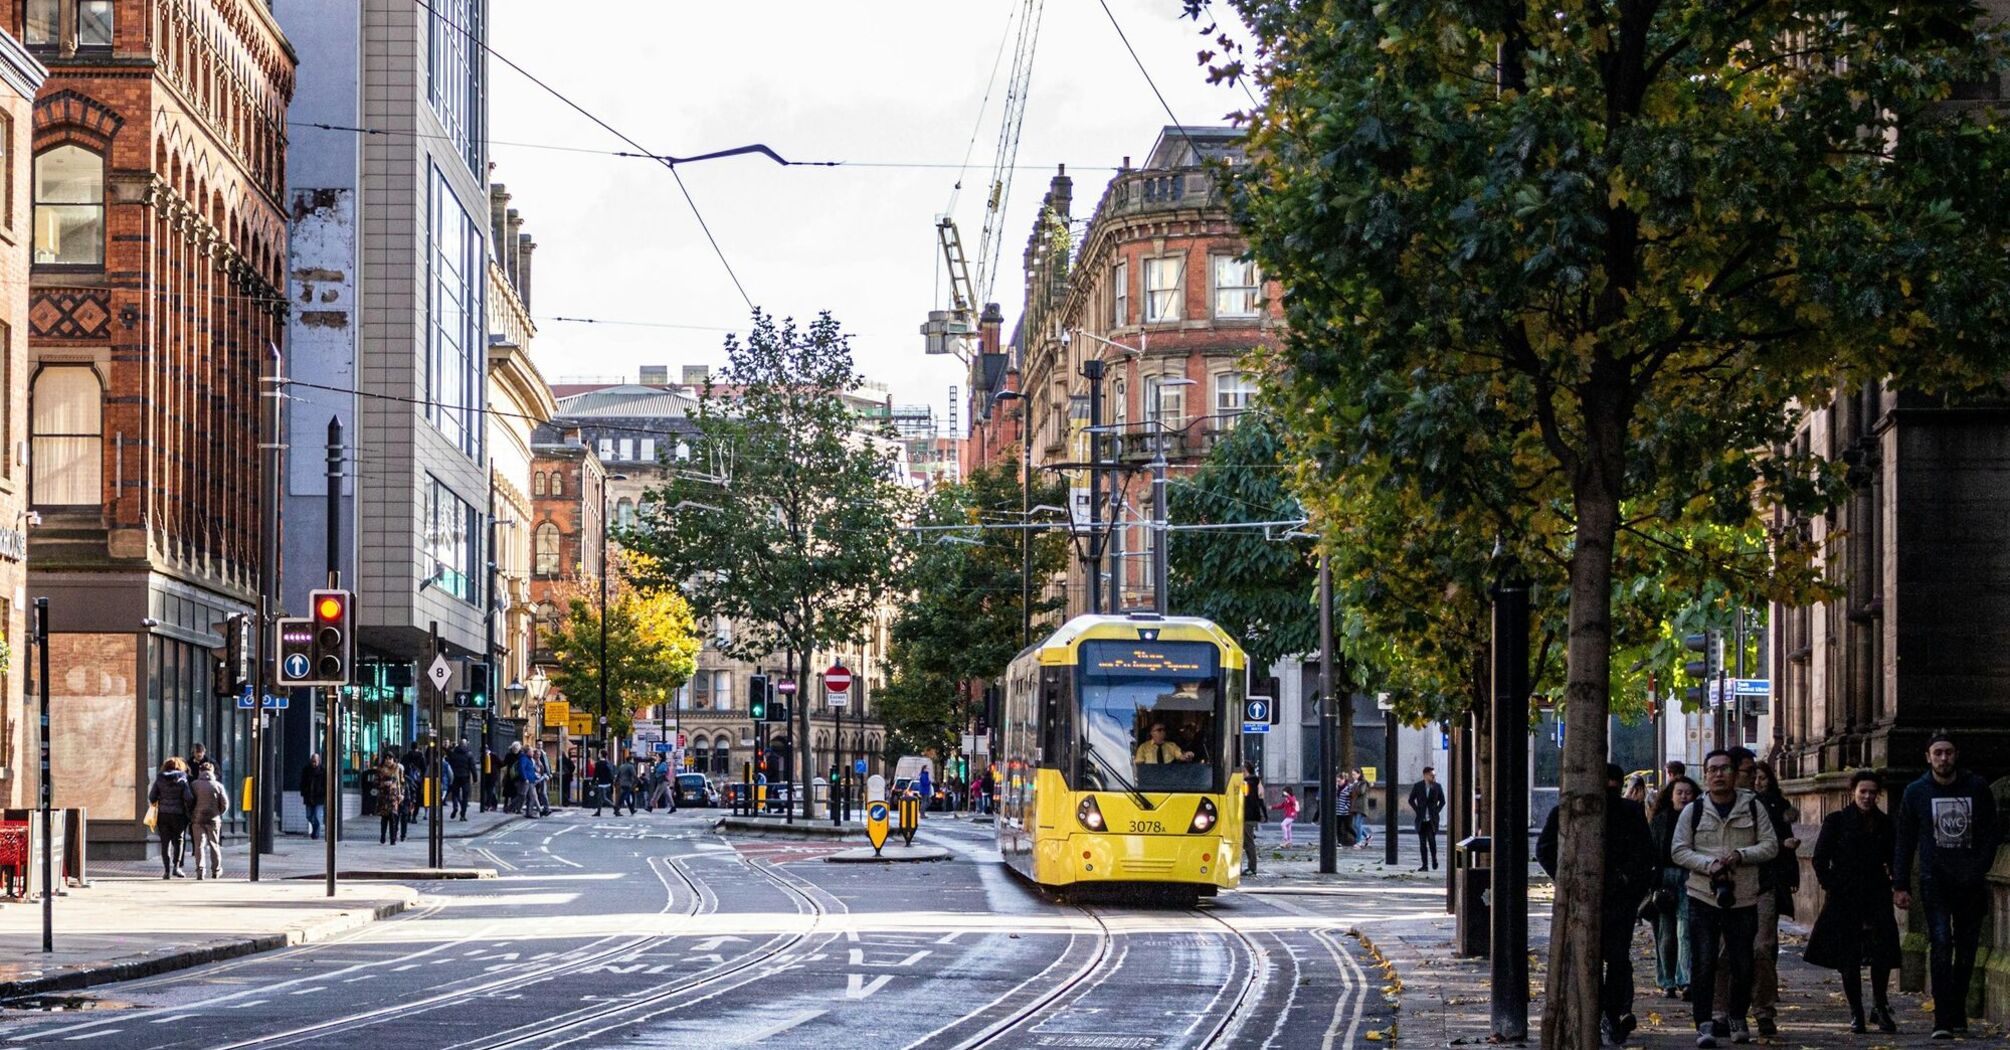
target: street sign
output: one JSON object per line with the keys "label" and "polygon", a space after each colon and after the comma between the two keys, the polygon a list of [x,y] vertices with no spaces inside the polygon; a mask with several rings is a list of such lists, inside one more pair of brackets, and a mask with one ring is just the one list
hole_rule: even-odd
{"label": "street sign", "polygon": [[1388,712],[1394,710],[1394,704],[1391,694],[1386,692],[1377,693],[1377,710],[1384,712]]}
{"label": "street sign", "polygon": [[852,682],[852,672],[841,664],[835,664],[824,671],[824,681],[828,691],[842,694],[850,689]]}
{"label": "street sign", "polygon": [[869,840],[873,846],[875,855],[879,854],[888,836],[890,824],[890,808],[887,802],[882,799],[869,800],[866,806],[866,828]]}
{"label": "street sign", "polygon": [[848,707],[848,693],[839,691],[827,691],[826,698],[828,707],[836,709],[842,709]]}
{"label": "street sign", "polygon": [[1742,696],[1769,696],[1771,692],[1769,679],[1741,679],[1731,679],[1735,695]]}
{"label": "street sign", "polygon": [[573,712],[570,717],[568,723],[568,730],[570,735],[578,737],[590,737],[594,735],[594,719],[592,713],[582,712]]}
{"label": "street sign", "polygon": [[791,679],[783,679],[775,684],[775,691],[780,694],[785,695],[792,695],[798,690],[795,681]]}
{"label": "street sign", "polygon": [[[261,707],[266,710],[288,709],[290,697],[265,694],[262,698]],[[246,686],[236,698],[236,706],[240,709],[250,710],[253,706],[251,687]]]}
{"label": "street sign", "polygon": [[1245,734],[1268,734],[1271,730],[1271,724],[1267,722],[1251,722],[1245,721],[1242,726],[1242,732]]}
{"label": "street sign", "polygon": [[[1272,704],[1270,698],[1253,696],[1245,699],[1243,719],[1245,723],[1263,723],[1267,726],[1272,720],[1271,712]],[[1254,730],[1244,730],[1249,733]]]}
{"label": "street sign", "polygon": [[866,760],[862,759],[855,759],[853,765],[853,770],[856,775],[863,775],[866,771],[867,765]]}
{"label": "street sign", "polygon": [[313,683],[311,654],[314,632],[311,619],[302,617],[280,619],[277,624],[275,661],[280,671],[280,685],[286,686],[309,684]]}
{"label": "street sign", "polygon": [[307,679],[311,663],[305,654],[294,653],[289,655],[285,660],[284,671],[289,679]]}
{"label": "street sign", "polygon": [[434,660],[428,667],[426,673],[427,677],[433,684],[436,690],[444,691],[453,676],[452,667],[444,654],[437,654]]}
{"label": "street sign", "polygon": [[657,754],[669,754],[672,750],[672,745],[666,741],[657,741],[654,746],[654,752]]}
{"label": "street sign", "polygon": [[570,721],[570,706],[568,702],[563,700],[548,701],[543,703],[543,722],[549,726],[564,726]]}

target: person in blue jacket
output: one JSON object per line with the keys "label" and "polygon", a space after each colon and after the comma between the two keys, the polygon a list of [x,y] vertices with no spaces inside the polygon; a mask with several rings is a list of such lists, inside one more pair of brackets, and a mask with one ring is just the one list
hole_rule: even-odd
{"label": "person in blue jacket", "polygon": [[1967,1032],[1966,1002],[1989,898],[1986,878],[2002,837],[1993,795],[1982,776],[1958,768],[1958,749],[1949,735],[1941,731],[1930,738],[1927,753],[1928,771],[1906,787],[1896,814],[1896,849],[1892,865],[1894,905],[1909,910],[1915,858],[1930,942],[1930,981],[1934,1007],[1934,1040],[1950,1039]]}
{"label": "person in blue jacket", "polygon": [[518,754],[518,778],[521,785],[523,803],[522,811],[525,816],[534,819],[539,816],[534,800],[536,796],[533,787],[544,779],[538,772],[537,764],[532,757],[528,748]]}

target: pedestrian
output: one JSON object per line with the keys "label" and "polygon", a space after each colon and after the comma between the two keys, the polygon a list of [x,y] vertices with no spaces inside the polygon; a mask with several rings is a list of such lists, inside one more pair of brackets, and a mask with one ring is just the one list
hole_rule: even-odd
{"label": "pedestrian", "polygon": [[188,810],[186,802],[188,780],[185,761],[179,757],[170,757],[164,761],[148,791],[148,800],[155,810],[155,832],[158,837],[163,867],[163,879],[185,877],[184,862],[188,824]]}
{"label": "pedestrian", "polygon": [[447,755],[447,766],[451,780],[447,801],[451,811],[448,815],[449,819],[466,821],[468,804],[475,777],[475,758],[465,741],[458,741]]}
{"label": "pedestrian", "polygon": [[[1714,1020],[1714,1029],[1720,1037],[1728,1032],[1728,1018],[1724,1013],[1730,998],[1731,970],[1728,959],[1720,954],[1715,971],[1714,1001],[1720,1013]],[[1744,746],[1733,746],[1727,749],[1734,768],[1734,789],[1753,792],[1757,774],[1757,755]],[[1751,1005],[1756,1012],[1760,999],[1758,950],[1764,938],[1763,927],[1755,918],[1754,955]],[[1762,868],[1760,872],[1760,914],[1762,918],[1767,897],[1768,873]]]}
{"label": "pedestrian", "polygon": [[404,804],[405,826],[408,834],[410,824],[415,820],[429,819],[428,781],[433,780],[432,759],[428,752],[415,745],[408,749],[401,760],[406,776],[406,788]]}
{"label": "pedestrian", "polygon": [[1877,805],[1883,782],[1875,772],[1861,768],[1850,777],[1851,805],[1828,815],[1821,825],[1812,857],[1813,871],[1824,892],[1824,902],[1802,953],[1808,964],[1839,971],[1854,1033],[1863,1034],[1868,1030],[1862,1001],[1861,972],[1866,962],[1871,968],[1873,1005],[1868,1019],[1886,1034],[1898,1032],[1886,991],[1891,973],[1902,962],[1899,935],[1889,895],[1892,885],[1890,863],[1896,849],[1894,821]]}
{"label": "pedestrian", "polygon": [[221,878],[221,831],[222,817],[229,812],[228,794],[217,780],[214,762],[205,762],[198,767],[194,778],[188,785],[184,796],[187,801],[190,827],[193,836],[198,881],[206,876],[211,879]]}
{"label": "pedestrian", "polygon": [[1367,821],[1366,815],[1367,803],[1374,783],[1366,776],[1365,769],[1357,768],[1353,773],[1355,788],[1352,810],[1353,829],[1356,849],[1365,848],[1373,839],[1373,831]]}
{"label": "pedestrian", "polygon": [[377,810],[380,817],[380,845],[395,845],[404,836],[403,809],[405,785],[405,771],[392,752],[386,751],[382,755],[376,768]]}
{"label": "pedestrian", "polygon": [[533,785],[538,817],[550,816],[549,785],[551,777],[551,770],[548,758],[542,746],[534,746],[530,749],[536,778]]}
{"label": "pedestrian", "polygon": [[617,794],[614,809],[614,815],[619,816],[624,805],[632,816],[637,812],[636,801],[639,778],[639,772],[634,754],[631,750],[615,770]]}
{"label": "pedestrian", "polygon": [[1645,806],[1648,794],[1646,777],[1641,774],[1633,774],[1627,778],[1626,786],[1623,793],[1625,798]]}
{"label": "pedestrian", "polygon": [[[600,816],[602,807],[617,800],[612,799],[612,793],[615,783],[615,771],[613,765],[609,763],[607,751],[603,749],[596,753],[593,774],[594,796],[594,816]],[[619,815],[618,804],[615,815]]]}
{"label": "pedestrian", "polygon": [[577,764],[573,758],[571,748],[560,755],[558,766],[561,806],[571,806],[574,781],[577,771]]}
{"label": "pedestrian", "polygon": [[1988,783],[1975,773],[1958,768],[1958,749],[1950,736],[1941,731],[1930,738],[1927,754],[1928,770],[1906,788],[1895,815],[1895,853],[1892,868],[1895,906],[1909,910],[1915,857],[1930,946],[1929,974],[1934,1010],[1933,1039],[1946,1039],[1967,1033],[1967,1001],[1982,924],[1986,921],[1989,890],[1985,880],[2002,838],[1997,811]]}
{"label": "pedestrian", "polygon": [[540,815],[536,792],[539,776],[537,765],[532,753],[538,749],[532,747],[525,747],[518,752],[516,773],[519,786],[518,808],[522,815],[528,818],[536,818]]}
{"label": "pedestrian", "polygon": [[659,758],[653,770],[654,786],[649,802],[649,809],[652,813],[659,803],[670,813],[674,814],[677,808],[675,787],[676,779],[672,772],[669,757],[666,755]]}
{"label": "pedestrian", "polygon": [[1797,811],[1781,790],[1771,764],[1753,759],[1753,791],[1771,819],[1780,845],[1779,854],[1762,869],[1755,952],[1754,986],[1752,1008],[1758,1035],[1769,1038],[1777,1036],[1779,925],[1782,917],[1793,918],[1793,898],[1799,886],[1800,869],[1796,851],[1800,844],[1793,827]]}
{"label": "pedestrian", "polygon": [[1243,846],[1244,858],[1243,875],[1257,875],[1257,837],[1260,826],[1267,820],[1268,812],[1264,801],[1262,779],[1255,769],[1254,763],[1244,763]]}
{"label": "pedestrian", "polygon": [[317,840],[321,837],[324,817],[327,778],[320,754],[310,754],[307,765],[303,769],[300,780],[299,788],[310,831],[310,838]]}
{"label": "pedestrian", "polygon": [[1408,802],[1413,812],[1420,853],[1420,873],[1438,866],[1436,837],[1446,800],[1442,786],[1437,783],[1434,768],[1427,766],[1422,770],[1422,778],[1413,785]]}
{"label": "pedestrian", "polygon": [[[187,762],[188,775],[192,781],[203,763],[213,763],[214,759],[209,754],[205,744],[196,741],[192,746]],[[219,770],[218,774],[219,780],[221,775]]]}
{"label": "pedestrian", "polygon": [[1280,824],[1282,835],[1282,846],[1289,849],[1293,844],[1293,827],[1300,811],[1300,804],[1298,798],[1289,787],[1283,789],[1279,807],[1281,815]]}
{"label": "pedestrian", "polygon": [[[1652,793],[1654,803],[1659,804],[1661,794],[1665,793],[1676,780],[1687,778],[1686,763],[1678,759],[1671,759],[1665,763],[1660,788]],[[1692,788],[1695,784],[1695,780],[1691,779]],[[1700,788],[1695,789],[1700,795]]]}
{"label": "pedestrian", "polygon": [[1692,990],[1698,1047],[1716,1047],[1715,1013],[1716,973],[1722,952],[1729,976],[1724,1030],[1735,1044],[1750,1042],[1745,1015],[1751,1000],[1760,868],[1778,854],[1779,843],[1771,820],[1752,792],[1736,787],[1736,761],[1729,750],[1719,748],[1705,756],[1705,795],[1688,805],[1677,823],[1670,858],[1690,873],[1685,887],[1690,900]]}
{"label": "pedestrian", "polygon": [[930,808],[933,792],[933,788],[929,767],[924,764],[920,770],[916,787],[921,807],[924,811]]}
{"label": "pedestrian", "polygon": [[[1610,762],[1606,768],[1605,797],[1603,887],[1600,915],[1600,992],[1601,1030],[1606,1042],[1621,1045],[1638,1024],[1633,1012],[1632,940],[1640,906],[1654,885],[1653,847],[1644,807],[1622,795],[1623,768]],[[1537,859],[1544,871],[1555,878],[1560,845],[1559,806],[1550,810],[1538,840]]]}
{"label": "pedestrian", "polygon": [[1335,796],[1335,812],[1338,833],[1344,844],[1358,847],[1352,814],[1356,787],[1351,773],[1344,771],[1338,774]]}
{"label": "pedestrian", "polygon": [[1670,998],[1687,998],[1690,982],[1689,898],[1686,890],[1687,870],[1673,862],[1671,853],[1676,824],[1685,808],[1701,794],[1698,785],[1684,774],[1663,786],[1656,796],[1650,826],[1654,842],[1657,871],[1656,887],[1648,904],[1656,945],[1656,983]]}
{"label": "pedestrian", "polygon": [[497,777],[500,802],[503,811],[513,813],[521,810],[521,766],[519,761],[522,751],[521,742],[512,742],[506,752],[499,760]]}

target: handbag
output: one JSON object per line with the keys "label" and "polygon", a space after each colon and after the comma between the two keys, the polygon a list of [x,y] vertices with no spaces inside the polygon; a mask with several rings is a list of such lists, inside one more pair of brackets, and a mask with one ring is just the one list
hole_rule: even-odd
{"label": "handbag", "polygon": [[151,831],[157,830],[158,814],[158,808],[157,803],[150,803],[142,822]]}
{"label": "handbag", "polygon": [[1656,910],[1663,913],[1673,912],[1678,908],[1679,900],[1675,890],[1664,886],[1655,890],[1652,895],[1651,903]]}

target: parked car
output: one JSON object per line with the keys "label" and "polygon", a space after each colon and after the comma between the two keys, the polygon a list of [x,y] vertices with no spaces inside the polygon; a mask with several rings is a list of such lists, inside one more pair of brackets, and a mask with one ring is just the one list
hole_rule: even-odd
{"label": "parked car", "polygon": [[680,773],[676,778],[675,801],[678,806],[710,807],[718,805],[718,798],[705,775],[701,773]]}

